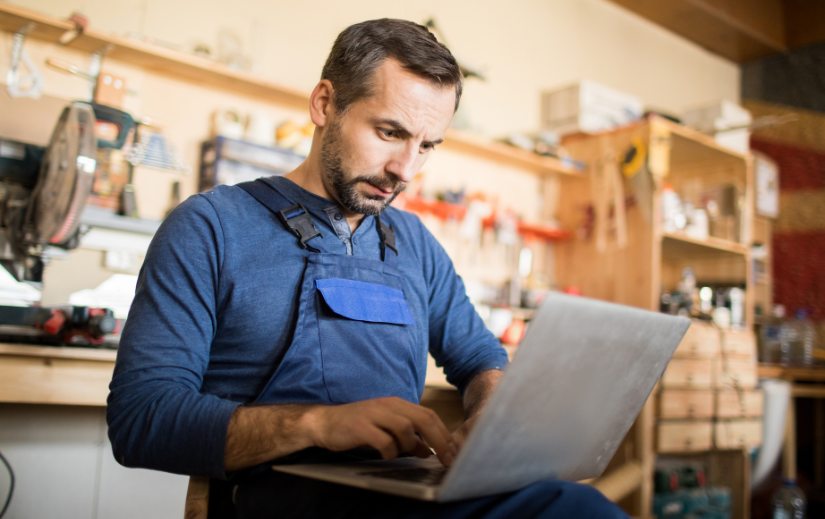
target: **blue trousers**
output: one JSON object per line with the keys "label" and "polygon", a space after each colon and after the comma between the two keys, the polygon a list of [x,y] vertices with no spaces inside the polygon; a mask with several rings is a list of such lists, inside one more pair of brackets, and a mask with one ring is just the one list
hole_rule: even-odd
{"label": "blue trousers", "polygon": [[[467,519],[473,518],[496,519],[514,518],[523,519],[628,519],[627,515],[598,491],[589,486],[558,480],[536,483],[520,491],[488,497],[448,503],[424,502],[300,477],[268,470],[231,487],[234,498],[234,506],[224,501],[223,506],[219,504],[220,485],[214,485],[210,491],[209,519],[226,517],[236,519],[279,518],[359,519],[395,518],[414,519],[434,518]],[[225,491],[231,486],[226,484]]]}

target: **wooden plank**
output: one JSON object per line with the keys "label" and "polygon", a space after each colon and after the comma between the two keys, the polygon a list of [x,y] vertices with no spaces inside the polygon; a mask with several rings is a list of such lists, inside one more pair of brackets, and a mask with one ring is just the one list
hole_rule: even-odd
{"label": "wooden plank", "polygon": [[783,0],[784,8],[785,30],[787,41],[787,45],[791,48],[805,47],[825,40],[825,25],[823,21],[825,17],[825,2],[808,0]]}
{"label": "wooden plank", "polygon": [[0,357],[0,402],[13,403],[53,404],[105,406],[108,393],[108,386],[113,374],[114,361],[106,362],[99,359],[89,360],[28,356],[5,354]]}
{"label": "wooden plank", "polygon": [[821,367],[808,368],[798,367],[784,366],[773,364],[765,364],[763,363],[758,365],[757,370],[759,377],[764,378],[778,378],[793,381],[798,381],[825,382],[825,368]]}
{"label": "wooden plank", "polygon": [[806,398],[825,399],[825,385],[795,384],[792,387],[792,396],[796,398]]}
{"label": "wooden plank", "polygon": [[695,257],[703,257],[712,256],[717,257],[731,254],[735,255],[744,256],[749,252],[747,246],[741,244],[718,238],[710,237],[703,239],[692,238],[684,234],[662,232],[663,242],[662,244],[665,256],[674,255],[683,258],[686,256]]}
{"label": "wooden plank", "polygon": [[667,389],[662,391],[659,396],[660,402],[660,408],[659,417],[662,419],[691,419],[712,418],[714,414],[714,393],[710,390],[689,390]]}
{"label": "wooden plank", "polygon": [[675,33],[680,35],[709,50],[735,62],[742,63],[786,50],[782,20],[782,8],[779,0],[760,0],[756,6],[752,6],[753,1],[746,4],[759,9],[736,9],[737,3],[713,2],[706,0],[611,0],[616,3]]}
{"label": "wooden plank", "polygon": [[622,466],[598,478],[590,483],[593,487],[597,489],[611,501],[617,502],[638,488],[644,479],[641,462],[628,462]]}
{"label": "wooden plank", "polygon": [[760,390],[742,391],[738,391],[730,389],[718,390],[715,395],[715,416],[719,418],[741,418],[762,416],[764,403],[764,393]]}
{"label": "wooden plank", "polygon": [[519,167],[538,174],[548,175],[557,173],[576,176],[583,175],[571,167],[564,164],[557,158],[541,156],[503,143],[492,141],[488,139],[462,131],[450,128],[445,137],[444,146],[476,155],[480,157]]}
{"label": "wooden plank", "polygon": [[677,453],[708,450],[712,445],[712,436],[713,428],[710,420],[696,420],[694,421],[677,421],[659,422],[657,429],[657,446],[656,450],[660,453]]}
{"label": "wooden plank", "polygon": [[95,348],[67,347],[37,346],[32,345],[0,343],[0,356],[5,355],[26,356],[48,358],[94,360],[106,362],[115,362],[117,354],[116,350]]}

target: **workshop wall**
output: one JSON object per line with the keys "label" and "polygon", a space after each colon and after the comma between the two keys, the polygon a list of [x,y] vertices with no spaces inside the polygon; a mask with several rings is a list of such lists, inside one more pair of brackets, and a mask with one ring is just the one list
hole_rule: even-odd
{"label": "workshop wall", "polygon": [[[271,80],[309,92],[317,81],[321,67],[336,34],[348,25],[366,19],[387,16],[422,21],[434,15],[457,58],[485,72],[488,81],[468,80],[461,109],[470,129],[496,138],[512,131],[530,131],[538,128],[540,91],[588,78],[640,97],[650,106],[680,114],[684,108],[719,99],[739,100],[739,67],[604,0],[536,0],[506,4],[489,1],[461,1],[381,2],[370,0],[343,2],[325,0],[309,3],[254,0],[219,1],[103,0],[15,0],[10,2],[62,18],[79,9],[96,29],[117,34],[138,33],[189,52],[200,43],[216,53],[227,47],[220,42],[237,41],[239,51],[250,58],[254,71]],[[233,108],[243,113],[262,112],[277,120],[309,118],[304,113],[224,91],[147,72],[137,66],[104,59],[104,70],[124,79],[137,96],[127,96],[124,108],[135,116],[150,117],[163,123],[164,132],[194,170],[190,176],[173,173],[137,172],[138,204],[143,216],[161,218],[167,209],[172,182],[180,180],[184,198],[196,192],[199,144],[209,136],[211,114],[218,108]],[[465,187],[496,192],[504,206],[518,207],[524,217],[553,214],[553,209],[542,206],[538,178],[520,171],[445,150],[438,150],[426,165],[425,183],[429,190]],[[88,91],[87,82],[43,66],[47,56],[87,67],[89,54],[29,39],[25,48],[45,75],[45,98],[38,105],[59,106],[61,100],[84,98]],[[61,262],[60,272],[75,272],[73,276],[49,276],[43,294],[44,304],[64,303],[65,294],[96,285],[103,272],[102,252],[96,262],[76,254]],[[56,114],[46,125],[41,118],[0,122],[0,136],[40,143],[46,143]],[[467,267],[482,272],[491,283],[507,278],[507,262],[494,266]],[[8,67],[12,34],[0,32],[0,71]],[[17,103],[37,104],[27,100],[13,100]]]}
{"label": "workshop wall", "polygon": [[94,28],[119,34],[138,33],[191,50],[200,43],[218,51],[220,35],[234,35],[240,43],[241,51],[252,58],[253,68],[267,78],[309,92],[317,81],[321,66],[336,35],[347,25],[370,18],[397,17],[421,22],[434,15],[455,55],[488,74],[488,82],[468,81],[464,102],[472,124],[491,136],[533,129],[539,124],[539,90],[588,78],[641,97],[649,105],[678,112],[690,106],[722,98],[739,101],[739,67],[605,0],[534,0],[503,3],[491,0],[422,1],[410,2],[370,0],[297,2],[258,0],[208,1],[122,0],[12,0],[16,4],[64,18],[74,10],[82,10]]}

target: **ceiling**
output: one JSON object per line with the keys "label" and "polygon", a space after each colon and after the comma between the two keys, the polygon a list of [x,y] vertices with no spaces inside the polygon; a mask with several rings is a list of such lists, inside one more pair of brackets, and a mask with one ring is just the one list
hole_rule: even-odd
{"label": "ceiling", "polygon": [[825,41],[825,1],[821,0],[611,0],[651,21],[680,35],[713,52],[738,63],[743,63],[781,52]]}

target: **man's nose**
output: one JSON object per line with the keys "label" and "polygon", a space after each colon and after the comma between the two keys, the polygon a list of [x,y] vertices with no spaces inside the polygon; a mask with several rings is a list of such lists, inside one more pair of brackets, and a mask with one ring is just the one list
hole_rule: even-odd
{"label": "man's nose", "polygon": [[397,177],[402,182],[407,183],[411,181],[417,172],[418,164],[418,144],[411,142],[407,142],[403,147],[399,147],[393,155],[391,161],[387,167],[388,172]]}

